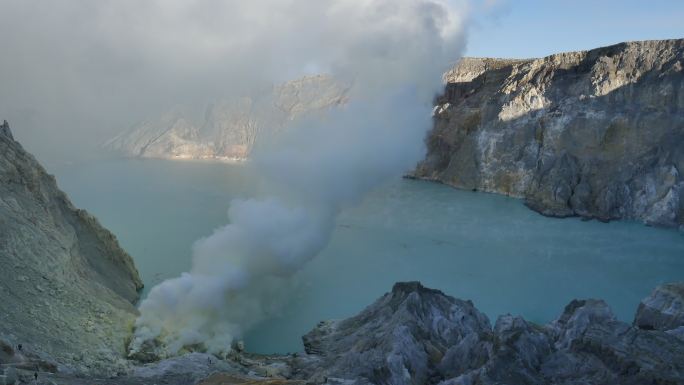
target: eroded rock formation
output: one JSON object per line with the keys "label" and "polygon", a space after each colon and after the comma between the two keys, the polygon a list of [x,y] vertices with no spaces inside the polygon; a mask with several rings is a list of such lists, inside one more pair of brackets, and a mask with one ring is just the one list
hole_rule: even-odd
{"label": "eroded rock formation", "polygon": [[[517,316],[505,315],[499,317],[492,328],[488,319],[468,301],[459,300],[413,282],[396,284],[392,290],[358,315],[342,321],[330,321],[321,323],[303,339],[307,353],[293,362],[299,377],[328,384],[388,384],[397,385],[438,384],[442,385],[505,384],[527,385],[552,384],[684,384],[684,341],[662,330],[639,328],[617,320],[605,302],[592,299],[571,301],[557,320],[545,325],[537,325]],[[678,306],[673,317],[682,317],[682,309]],[[666,286],[655,291],[671,290]]]}
{"label": "eroded rock formation", "polygon": [[[55,384],[84,385],[92,383],[118,385],[161,383],[174,385],[197,384],[207,385],[234,384],[418,385],[573,384],[605,385],[684,384],[684,340],[674,332],[683,315],[681,290],[684,284],[669,284],[658,288],[639,306],[634,326],[617,320],[604,300],[572,300],[557,319],[545,325],[534,324],[518,316],[501,315],[492,326],[487,316],[477,310],[472,302],[453,298],[437,290],[426,288],[417,282],[396,283],[393,289],[357,315],[344,320],[322,322],[303,338],[305,352],[291,355],[264,356],[237,350],[223,358],[196,352],[146,364],[130,363],[127,373],[113,377],[76,377],[66,372],[40,375]],[[8,375],[31,382],[32,368],[19,367]],[[3,353],[8,349],[0,345],[0,364],[16,358]]]}
{"label": "eroded rock formation", "polygon": [[641,301],[634,320],[634,325],[640,328],[648,330],[661,330],[679,337],[684,341],[684,283],[673,283],[660,286],[653,291],[650,296]]}
{"label": "eroded rock formation", "polygon": [[73,206],[66,195],[58,189],[54,177],[48,174],[38,162],[13,139],[8,125],[5,121],[0,131],[0,339],[7,341],[2,346],[3,353],[13,359],[13,365],[39,367],[45,370],[57,369],[55,363],[86,372],[115,371],[124,356],[124,345],[137,312],[134,306],[142,282],[131,258],[119,245],[115,236],[101,226],[93,216]]}
{"label": "eroded rock formation", "polygon": [[549,216],[579,216],[604,220],[633,219],[656,225],[672,226],[684,224],[684,57],[684,39],[624,43],[588,51],[562,53],[539,59],[515,60],[466,58],[445,75],[446,87],[435,108],[435,125],[427,140],[428,155],[415,171],[413,176],[438,181],[461,188],[500,193],[523,198],[532,209]]}

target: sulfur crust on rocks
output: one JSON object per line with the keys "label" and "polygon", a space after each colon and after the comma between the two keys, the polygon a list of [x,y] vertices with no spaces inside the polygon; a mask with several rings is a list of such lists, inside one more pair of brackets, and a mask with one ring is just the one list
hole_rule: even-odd
{"label": "sulfur crust on rocks", "polygon": [[44,368],[58,363],[61,367],[86,373],[110,372],[125,368],[124,343],[137,313],[134,304],[143,285],[132,259],[120,246],[115,236],[100,225],[98,221],[86,211],[76,208],[58,187],[53,176],[49,175],[38,162],[13,139],[6,121],[0,129],[0,266],[0,337],[15,346],[22,344],[26,362],[45,362]]}

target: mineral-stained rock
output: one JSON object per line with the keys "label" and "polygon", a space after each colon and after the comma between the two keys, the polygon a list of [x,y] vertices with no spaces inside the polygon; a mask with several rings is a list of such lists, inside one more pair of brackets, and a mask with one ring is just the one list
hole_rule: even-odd
{"label": "mineral-stained rock", "polygon": [[639,305],[634,321],[634,325],[642,329],[667,331],[684,327],[684,283],[672,283],[657,287],[647,298],[643,299]]}
{"label": "mineral-stained rock", "polygon": [[438,181],[461,188],[495,192],[525,199],[529,207],[549,216],[580,216],[605,220],[628,218],[656,225],[673,226],[684,223],[684,48],[684,39],[624,43],[593,50],[558,54],[539,59],[518,60],[466,58],[444,76],[447,83],[444,94],[438,97],[434,117],[434,128],[427,139],[428,151],[426,158],[413,173],[415,177]]}
{"label": "mineral-stained rock", "polygon": [[230,373],[235,376],[248,374],[245,368],[231,361],[220,360],[212,355],[200,353],[190,353],[182,356],[169,358],[158,362],[147,364],[142,367],[138,367],[130,374],[129,378],[136,379],[145,379],[151,383],[175,383],[183,380],[187,383],[196,383],[214,372],[226,373]]}
{"label": "mineral-stained rock", "polygon": [[[53,177],[13,139],[6,122],[0,128],[0,267],[0,339],[5,340],[4,356],[14,365],[26,365],[47,370],[55,367],[54,362],[85,372],[110,372],[123,364],[124,343],[136,314],[133,304],[137,299],[142,283],[131,257],[121,249],[115,236],[101,226],[96,219],[85,211],[75,208],[65,194],[59,190]],[[15,349],[21,344],[22,350]]]}

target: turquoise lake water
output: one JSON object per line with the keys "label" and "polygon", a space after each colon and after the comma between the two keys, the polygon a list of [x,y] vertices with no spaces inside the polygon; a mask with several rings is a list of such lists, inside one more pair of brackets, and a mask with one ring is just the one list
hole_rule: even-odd
{"label": "turquoise lake water", "polygon": [[[303,351],[300,337],[321,320],[347,317],[355,314],[391,288],[395,281],[419,280],[452,296],[470,300],[494,322],[497,315],[507,313],[518,314],[536,322],[547,322],[558,316],[569,301],[575,298],[604,298],[621,320],[631,321],[639,301],[660,283],[684,280],[684,234],[675,230],[653,228],[630,222],[584,222],[575,218],[564,219],[546,218],[526,208],[520,200],[491,194],[462,191],[434,183],[398,179],[369,194],[360,206],[343,212],[331,241],[325,250],[295,277],[299,285],[280,314],[252,329],[244,338],[248,350],[263,353]],[[117,235],[122,245],[134,258],[148,289],[165,278],[174,277],[189,269],[192,243],[227,221],[226,213],[231,199],[250,197],[259,184],[241,165],[201,162],[182,162],[147,160],[107,160],[48,167],[77,206],[88,210]]]}

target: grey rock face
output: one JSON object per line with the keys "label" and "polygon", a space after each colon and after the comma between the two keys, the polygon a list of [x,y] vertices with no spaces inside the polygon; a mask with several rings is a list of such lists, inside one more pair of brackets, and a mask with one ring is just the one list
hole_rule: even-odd
{"label": "grey rock face", "polygon": [[630,42],[588,51],[563,53],[539,59],[516,60],[466,58],[444,76],[447,84],[443,95],[438,98],[434,116],[434,128],[427,139],[428,155],[413,173],[415,177],[438,181],[461,188],[500,193],[525,199],[529,207],[543,214],[553,216],[580,216],[602,220],[633,219],[656,225],[673,226],[684,223],[684,94],[684,40]]}
{"label": "grey rock face", "polygon": [[[546,325],[536,325],[516,316],[500,315],[492,329],[487,317],[478,311],[471,302],[452,298],[437,290],[428,289],[416,282],[396,283],[393,289],[357,315],[346,320],[322,322],[303,338],[306,354],[267,356],[236,352],[223,359],[201,353],[192,353],[132,368],[126,374],[109,378],[76,377],[67,373],[40,374],[57,384],[84,385],[94,383],[117,385],[137,385],[154,383],[177,384],[274,384],[381,385],[410,384],[469,385],[540,385],[684,384],[684,341],[670,331],[642,329],[617,320],[604,300],[572,300],[558,318]],[[12,349],[0,345],[0,361],[8,361],[2,354]],[[654,293],[670,290],[668,285],[657,289]],[[28,378],[34,373],[18,371]]]}
{"label": "grey rock face", "polygon": [[640,302],[634,321],[634,325],[642,329],[653,330],[672,331],[677,334],[682,333],[676,329],[684,329],[684,283],[673,283],[660,286],[653,291],[650,296]]}
{"label": "grey rock face", "polygon": [[114,235],[105,229],[88,213],[73,206],[65,194],[58,189],[55,181],[21,145],[13,140],[6,122],[0,129],[0,266],[0,337],[15,346],[22,343],[23,349],[12,356],[20,363],[56,362],[84,372],[113,369],[124,354],[124,340],[128,334],[136,313],[133,303],[137,300],[142,283],[131,258],[119,245]]}
{"label": "grey rock face", "polygon": [[377,384],[420,384],[436,381],[432,378],[443,370],[456,374],[480,366],[491,348],[489,337],[491,330],[489,320],[468,301],[459,300],[446,296],[439,291],[425,288],[417,282],[396,284],[391,292],[385,295],[356,316],[339,322],[325,322],[303,337],[305,349],[308,354],[315,355],[317,359],[304,365],[307,375],[316,378],[340,378]]}
{"label": "grey rock face", "polygon": [[2,379],[4,385],[13,385],[17,383],[18,379],[18,377],[17,372],[15,368],[10,366],[4,369],[4,374],[1,379]]}
{"label": "grey rock face", "polygon": [[4,120],[2,125],[0,125],[0,135],[1,135],[13,140],[13,137],[7,121],[5,120]]}
{"label": "grey rock face", "polygon": [[309,114],[328,109],[346,102],[346,94],[348,89],[329,77],[323,75],[306,77],[279,85],[266,92],[250,97],[236,97],[217,101],[208,106],[203,119],[194,119],[182,108],[176,108],[157,119],[149,120],[121,134],[105,143],[104,147],[124,155],[132,157],[178,159],[210,159],[243,160],[249,157],[253,147],[262,137],[270,135],[284,127],[287,123]]}
{"label": "grey rock face", "polygon": [[617,320],[606,303],[600,300],[575,300],[568,304],[559,318],[545,326],[536,325],[510,315],[500,316],[492,330],[486,317],[469,302],[452,298],[436,290],[426,289],[416,282],[396,284],[394,289],[356,316],[346,320],[323,322],[303,338],[307,354],[294,360],[295,377],[317,383],[338,384],[438,384],[442,385],[551,384],[684,384],[684,342],[673,335],[659,330],[644,330]]}

